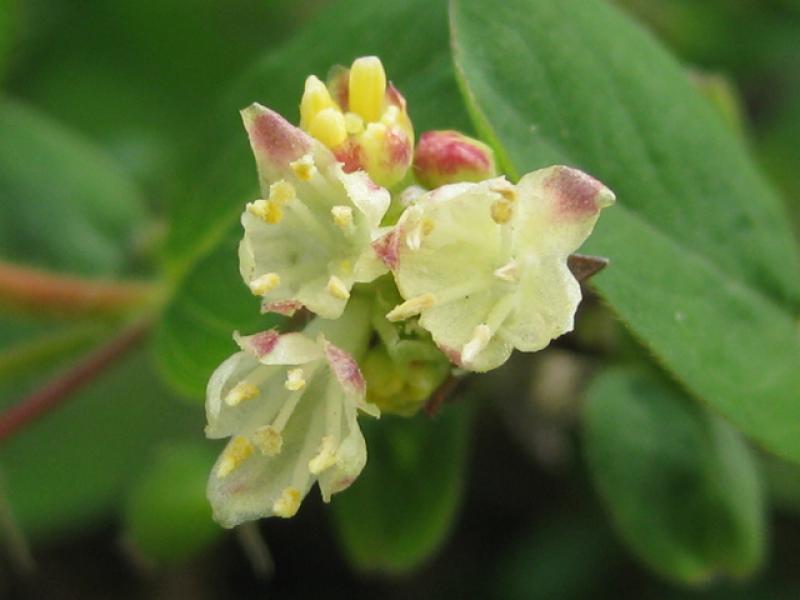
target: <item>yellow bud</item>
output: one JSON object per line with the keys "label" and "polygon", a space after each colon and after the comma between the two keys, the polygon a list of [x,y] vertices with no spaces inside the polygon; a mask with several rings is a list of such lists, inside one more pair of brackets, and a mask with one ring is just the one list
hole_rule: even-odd
{"label": "yellow bud", "polygon": [[337,107],[324,83],[315,76],[311,75],[306,79],[304,92],[300,104],[301,128],[307,131],[315,116],[323,110]]}
{"label": "yellow bud", "polygon": [[386,87],[386,75],[381,61],[375,56],[357,58],[353,63],[350,71],[349,82],[349,101],[350,109],[368,122],[378,121],[381,116]]}
{"label": "yellow bud", "polygon": [[347,139],[347,133],[345,125],[345,118],[339,110],[335,108],[326,108],[317,113],[310,122],[308,129],[309,134],[321,142],[329,148],[336,148]]}

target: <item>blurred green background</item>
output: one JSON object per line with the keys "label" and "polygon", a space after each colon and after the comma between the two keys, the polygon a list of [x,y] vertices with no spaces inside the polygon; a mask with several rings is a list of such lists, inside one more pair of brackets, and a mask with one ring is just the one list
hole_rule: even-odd
{"label": "blurred green background", "polygon": [[[148,338],[57,409],[0,444],[0,596],[12,598],[194,598],[255,597],[458,598],[800,598],[800,470],[747,441],[713,412],[687,397],[682,377],[635,326],[633,335],[588,288],[575,331],[538,355],[517,355],[499,371],[465,381],[438,417],[390,418],[365,425],[371,461],[357,485],[325,507],[313,492],[292,521],[271,520],[228,533],[211,522],[204,482],[220,446],[203,438],[202,394],[208,374],[232,349],[230,332],[268,327],[240,282],[236,264],[237,214],[256,189],[255,171],[237,110],[256,100],[295,120],[304,78],[360,55],[376,53],[405,95],[416,130],[455,128],[475,132],[453,71],[446,2],[235,0],[0,0],[0,267],[16,265],[88,281],[136,282],[145,300],[87,308],[23,303],[0,285],[0,406],[11,406],[140,318],[151,324]],[[732,144],[742,145],[776,189],[797,234],[800,223],[800,2],[792,0],[616,0],[619,10],[667,47],[728,131]],[[472,2],[475,14],[493,22],[492,3]],[[552,78],[570,75],[569,55]],[[690,396],[706,398],[689,383]]]}

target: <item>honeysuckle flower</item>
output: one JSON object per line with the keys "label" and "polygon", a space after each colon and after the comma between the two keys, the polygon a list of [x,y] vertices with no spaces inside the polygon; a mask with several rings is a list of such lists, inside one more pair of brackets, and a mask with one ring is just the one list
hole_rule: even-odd
{"label": "honeysuckle flower", "polygon": [[376,185],[364,171],[344,172],[343,166],[321,142],[289,123],[277,113],[256,103],[241,112],[256,160],[263,198],[248,204],[241,218],[245,233],[239,248],[240,270],[242,277],[253,293],[263,297],[262,311],[289,314],[303,306],[325,318],[338,318],[344,309],[354,282],[368,282],[387,271],[370,246],[381,220],[390,204],[389,192]]}
{"label": "honeysuckle flower", "polygon": [[349,69],[340,67],[333,70],[326,85],[314,75],[307,77],[300,107],[301,127],[333,151],[337,159],[343,163],[345,172],[364,170],[378,184],[389,187],[402,180],[411,164],[414,144],[414,131],[406,111],[405,99],[387,79],[382,63],[376,56],[357,58]]}
{"label": "honeysuckle flower", "polygon": [[413,165],[414,175],[417,181],[429,189],[457,182],[479,182],[497,175],[493,152],[486,144],[456,131],[447,130],[443,131],[430,131],[422,134],[415,150]]}
{"label": "honeysuckle flower", "polygon": [[206,407],[207,419],[206,435],[211,438],[231,438],[214,467],[208,483],[208,495],[217,521],[227,528],[245,521],[267,516],[292,517],[314,483],[318,482],[323,500],[328,503],[332,495],[345,489],[358,477],[366,462],[366,445],[357,421],[358,410],[378,417],[379,409],[365,401],[365,383],[355,359],[320,334],[316,340],[301,333],[280,334],[273,329],[249,336],[233,335],[241,350],[220,365],[208,382]]}
{"label": "honeysuckle flower", "polygon": [[430,332],[435,342],[453,363],[473,371],[486,371],[504,363],[514,348],[524,351],[537,351],[573,327],[574,315],[581,297],[580,287],[567,266],[567,259],[591,233],[600,211],[616,200],[612,192],[595,179],[578,170],[560,165],[526,174],[515,186],[502,177],[478,183],[462,183],[443,186],[420,197],[405,212],[394,229],[373,244],[392,271],[404,301],[386,315],[391,322],[419,315],[419,324]]}

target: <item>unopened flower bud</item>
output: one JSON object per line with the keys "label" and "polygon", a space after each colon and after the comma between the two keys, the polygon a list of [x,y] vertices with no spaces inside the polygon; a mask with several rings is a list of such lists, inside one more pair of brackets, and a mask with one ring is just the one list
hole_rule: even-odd
{"label": "unopened flower bud", "polygon": [[454,130],[424,132],[421,136],[415,152],[413,165],[415,177],[419,183],[431,189],[447,184],[461,182],[477,182],[494,177],[497,173],[492,149],[483,143]]}

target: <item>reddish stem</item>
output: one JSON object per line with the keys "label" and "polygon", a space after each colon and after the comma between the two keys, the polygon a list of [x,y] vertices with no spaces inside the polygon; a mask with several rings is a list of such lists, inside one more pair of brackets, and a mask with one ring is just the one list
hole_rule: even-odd
{"label": "reddish stem", "polygon": [[139,305],[153,293],[153,285],[137,282],[126,282],[103,280],[89,280],[78,277],[58,274],[36,269],[0,262],[0,302],[16,305],[23,308],[54,313],[118,313],[135,306]]}
{"label": "reddish stem", "polygon": [[55,408],[72,394],[88,383],[97,375],[120,358],[142,340],[152,324],[151,320],[147,319],[136,323],[87,356],[67,372],[55,378],[14,405],[0,415],[0,441],[4,440],[35,420]]}

